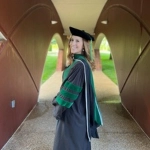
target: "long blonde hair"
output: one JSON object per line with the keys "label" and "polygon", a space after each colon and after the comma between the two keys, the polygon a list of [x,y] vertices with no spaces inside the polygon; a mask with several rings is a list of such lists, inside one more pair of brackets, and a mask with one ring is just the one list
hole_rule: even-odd
{"label": "long blonde hair", "polygon": [[[92,70],[96,69],[95,68],[94,58],[93,60],[91,60],[90,53],[90,41],[87,41],[83,39],[83,43],[84,51],[82,51],[83,57],[84,55],[87,60]],[[69,38],[68,47],[68,52],[67,57],[68,61],[67,65],[68,65],[72,64],[73,60],[73,54],[71,53],[70,44],[71,37]]]}

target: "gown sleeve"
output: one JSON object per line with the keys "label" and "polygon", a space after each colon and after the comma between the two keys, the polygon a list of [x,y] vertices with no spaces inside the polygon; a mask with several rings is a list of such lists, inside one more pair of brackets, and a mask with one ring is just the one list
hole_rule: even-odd
{"label": "gown sleeve", "polygon": [[55,107],[53,112],[53,116],[57,119],[61,119],[62,115],[64,111],[72,106],[75,100],[77,100],[78,97],[83,88],[84,82],[85,82],[84,77],[84,66],[80,63],[82,62],[75,62],[75,64],[71,69],[68,75],[68,76],[63,82],[61,86],[60,90],[55,98],[54,98],[52,103]]}

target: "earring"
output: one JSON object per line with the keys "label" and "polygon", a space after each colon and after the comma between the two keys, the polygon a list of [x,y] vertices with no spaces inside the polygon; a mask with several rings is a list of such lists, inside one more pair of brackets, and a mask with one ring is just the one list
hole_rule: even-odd
{"label": "earring", "polygon": [[83,47],[82,51],[84,52],[85,51]]}
{"label": "earring", "polygon": [[74,54],[72,54],[72,58],[74,61]]}

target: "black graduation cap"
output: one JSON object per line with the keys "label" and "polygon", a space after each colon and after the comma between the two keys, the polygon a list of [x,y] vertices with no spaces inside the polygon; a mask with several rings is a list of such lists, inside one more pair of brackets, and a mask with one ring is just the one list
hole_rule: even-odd
{"label": "black graduation cap", "polygon": [[88,33],[83,30],[81,30],[71,27],[69,27],[71,34],[77,36],[81,37],[86,40],[88,41],[92,41],[90,40],[94,41],[94,37]]}

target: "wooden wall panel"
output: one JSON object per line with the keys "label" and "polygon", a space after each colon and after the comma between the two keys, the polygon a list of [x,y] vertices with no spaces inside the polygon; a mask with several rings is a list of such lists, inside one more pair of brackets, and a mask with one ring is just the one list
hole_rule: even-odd
{"label": "wooden wall panel", "polygon": [[[14,132],[24,119],[26,116],[31,110],[36,103],[37,99],[37,95],[38,93],[28,73],[24,67],[24,66],[20,60],[14,52],[10,45],[8,46],[7,46],[3,53],[0,55],[3,55],[1,59],[0,60],[0,64],[4,64],[0,66],[0,73],[1,71],[0,77],[1,75],[0,94],[1,101],[0,108],[1,111],[0,116],[0,138],[1,138],[0,142],[5,142]],[[16,101],[16,107],[14,108],[11,107],[11,103],[12,99]]]}
{"label": "wooden wall panel", "polygon": [[136,59],[137,59],[139,51],[140,36],[141,32],[140,29],[140,25],[138,21],[126,11],[121,9],[121,8],[116,7],[118,8],[112,8],[109,13],[109,19],[108,30],[109,34],[107,34],[107,38],[108,38],[114,60],[115,65],[117,69],[116,70],[118,77],[119,84],[120,90],[123,88],[125,82],[129,75],[133,65],[134,65]]}
{"label": "wooden wall panel", "polygon": [[[0,0],[0,30],[4,35],[7,39],[7,41],[1,44],[4,46],[0,46],[0,112],[0,150],[3,146],[16,130],[32,109],[36,105],[38,98],[42,73],[49,44],[52,38],[55,33],[59,34],[62,39],[63,31],[62,25],[59,17],[51,1],[47,0],[38,0],[34,1],[28,0]],[[16,107],[14,108],[11,107],[11,103],[12,99],[16,101]],[[58,23],[54,25],[51,24],[52,19],[58,21]]]}
{"label": "wooden wall panel", "polygon": [[139,61],[138,61],[136,66],[135,66],[134,70],[126,84],[124,89],[121,94],[123,101],[124,106],[127,107],[127,108],[130,113],[142,128],[149,137],[150,134],[150,127],[149,129],[150,123],[150,101],[149,99],[150,95],[149,91],[150,87],[150,82],[149,75],[150,77],[150,72],[147,65],[145,65],[149,62],[150,54],[150,46],[148,46],[145,50],[145,51],[140,57]]}
{"label": "wooden wall panel", "polygon": [[[119,84],[119,88],[123,106],[124,106],[136,121],[146,134],[150,137],[150,127],[149,129],[150,123],[150,99],[149,101],[150,93],[149,95],[150,87],[150,78],[149,80],[150,72],[149,67],[150,61],[149,59],[150,55],[149,51],[150,47],[150,18],[147,16],[150,12],[149,6],[150,2],[145,0],[121,0],[123,1],[115,0],[108,0],[99,18],[95,29],[96,37],[101,33],[105,34],[108,40],[113,56]],[[108,23],[109,24],[105,25],[100,22],[107,19]]]}

